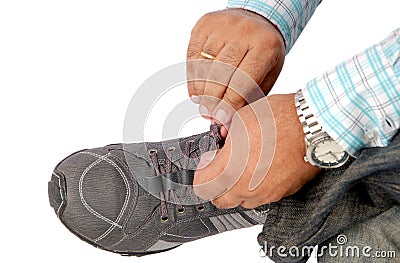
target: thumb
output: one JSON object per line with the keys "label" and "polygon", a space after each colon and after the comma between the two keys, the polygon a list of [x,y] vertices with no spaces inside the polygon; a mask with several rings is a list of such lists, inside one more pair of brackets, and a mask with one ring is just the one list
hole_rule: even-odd
{"label": "thumb", "polygon": [[205,200],[211,200],[225,192],[227,190],[225,184],[221,183],[221,179],[226,165],[224,159],[225,159],[223,150],[216,151],[207,152],[202,155],[196,171],[194,176],[193,187],[195,194],[201,198]]}
{"label": "thumb", "polygon": [[196,170],[198,171],[204,169],[213,161],[215,157],[218,152],[218,150],[212,150],[214,151],[209,151],[202,154]]}

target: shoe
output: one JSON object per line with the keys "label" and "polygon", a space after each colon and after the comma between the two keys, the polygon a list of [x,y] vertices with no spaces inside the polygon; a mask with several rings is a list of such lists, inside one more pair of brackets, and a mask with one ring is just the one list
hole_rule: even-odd
{"label": "shoe", "polygon": [[83,150],[72,154],[57,165],[48,184],[48,191],[50,204],[63,224],[73,233],[83,240],[99,248],[124,255],[139,256],[170,250],[184,243],[223,232],[265,223],[266,215],[263,210],[238,208],[222,210],[218,209],[210,202],[202,200],[194,194],[192,186],[194,171],[202,153],[221,147],[222,143],[218,126],[211,126],[211,131],[184,138],[152,143],[115,144],[89,150]]}

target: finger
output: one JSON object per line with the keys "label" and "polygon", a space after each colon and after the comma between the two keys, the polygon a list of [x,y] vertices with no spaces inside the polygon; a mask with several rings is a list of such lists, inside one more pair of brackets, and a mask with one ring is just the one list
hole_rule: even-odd
{"label": "finger", "polygon": [[275,54],[264,54],[260,55],[260,51],[257,49],[253,49],[248,52],[231,77],[228,88],[226,90],[221,102],[216,107],[214,111],[215,113],[220,109],[226,108],[222,102],[226,103],[236,110],[240,108],[249,102],[250,94],[253,101],[264,96],[264,93],[258,85],[275,65],[277,63]]}
{"label": "finger", "polygon": [[212,60],[202,57],[200,52],[204,52],[213,56],[216,56],[224,46],[224,42],[218,38],[211,36],[204,40],[203,46],[196,48],[197,53],[192,55],[191,59],[201,59],[193,64],[194,76],[195,80],[190,88],[189,93],[190,96],[198,96],[204,94],[204,85],[207,78],[208,73],[211,63],[212,65]]}
{"label": "finger", "polygon": [[231,123],[232,117],[236,111],[236,110],[229,105],[223,101],[219,101],[218,105],[223,105],[219,107],[217,111],[212,117],[218,124],[222,124],[222,126],[220,130],[220,133],[223,138],[226,138],[228,130],[229,130]]}
{"label": "finger", "polygon": [[211,201],[217,208],[222,209],[228,209],[237,207],[242,203],[242,199],[239,198],[235,196],[232,196],[228,194],[225,194]]}
{"label": "finger", "polygon": [[249,209],[253,209],[261,205],[265,204],[264,200],[258,199],[253,198],[253,199],[246,200],[241,203],[240,206],[242,206],[244,208]]}
{"label": "finger", "polygon": [[220,130],[220,133],[221,137],[225,139],[227,136],[229,127],[222,126]]}
{"label": "finger", "polygon": [[[201,157],[199,163],[198,162],[196,170],[200,170],[203,169],[209,165],[215,157],[218,151],[219,150],[215,150],[213,151],[205,152]],[[195,182],[199,182],[198,180]]]}
{"label": "finger", "polygon": [[225,46],[225,42],[223,37],[218,35],[210,35],[201,50],[199,54],[200,56],[200,58],[207,59],[211,59],[200,55],[201,51],[214,57],[217,57],[218,55],[224,47]]}
{"label": "finger", "polygon": [[[186,59],[187,59],[186,70],[187,77],[188,83],[187,81],[189,97],[199,95],[195,89],[195,75],[196,65],[195,60],[200,59],[200,53],[204,46],[207,41],[209,35],[207,30],[204,27],[204,23],[205,19],[200,19],[193,28],[191,33],[191,37],[188,45]],[[195,102],[196,102],[196,99],[191,99]]]}
{"label": "finger", "polygon": [[[231,105],[227,103],[223,100],[218,100],[217,106],[214,110],[213,114],[210,116],[214,119],[220,124],[222,124],[226,130],[229,130],[233,115],[234,115],[237,109],[232,107]],[[228,88],[225,92],[230,92]]]}
{"label": "finger", "polygon": [[248,135],[242,119],[238,115],[234,115],[238,117],[233,118],[232,127],[224,146],[216,155],[214,159],[204,168],[196,171],[194,181],[194,190],[197,195],[206,200],[212,200],[230,190],[241,178],[245,170],[249,155],[249,143],[246,134]]}
{"label": "finger", "polygon": [[236,68],[240,63],[244,57],[247,51],[247,47],[245,45],[237,43],[236,41],[231,41],[223,47],[218,54],[208,70],[207,81],[204,86],[204,94],[206,97],[202,98],[200,102],[202,105],[206,106],[209,112],[212,113],[219,100],[210,100],[209,97],[214,97],[220,99],[222,99],[229,82]]}
{"label": "finger", "polygon": [[[226,187],[222,184],[216,184],[214,180],[222,175],[225,168],[225,155],[221,149],[216,155],[206,153],[202,155],[194,176],[193,185],[193,189],[196,195],[205,200],[211,200],[222,193],[226,191]],[[214,158],[210,159],[211,155]]]}

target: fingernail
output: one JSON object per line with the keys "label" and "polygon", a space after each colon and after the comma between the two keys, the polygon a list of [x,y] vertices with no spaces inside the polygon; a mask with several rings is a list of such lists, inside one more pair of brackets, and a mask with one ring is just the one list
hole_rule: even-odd
{"label": "fingernail", "polygon": [[220,130],[220,134],[223,139],[226,139],[228,132],[227,128],[223,126],[222,126]]}
{"label": "fingernail", "polygon": [[200,100],[200,98],[198,96],[194,95],[193,94],[190,98],[193,103],[198,104],[199,104]]}
{"label": "fingernail", "polygon": [[201,115],[205,116],[209,116],[209,113],[207,107],[203,105],[200,105],[199,107],[199,111]]}
{"label": "fingernail", "polygon": [[227,122],[228,121],[227,119],[227,115],[226,111],[222,109],[218,109],[215,115],[215,119],[221,123],[223,124]]}

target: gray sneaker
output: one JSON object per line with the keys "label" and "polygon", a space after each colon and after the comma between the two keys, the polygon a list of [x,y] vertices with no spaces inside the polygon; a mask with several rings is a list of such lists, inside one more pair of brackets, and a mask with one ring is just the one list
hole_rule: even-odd
{"label": "gray sneaker", "polygon": [[218,127],[212,126],[210,132],[183,138],[154,143],[115,144],[89,150],[83,150],[72,154],[57,165],[48,184],[48,191],[50,203],[62,223],[73,233],[83,240],[102,249],[126,255],[140,256],[165,251],[176,247],[184,243],[226,231],[262,224],[265,220],[265,210],[250,210],[239,207],[234,209],[219,210],[209,202],[199,199],[192,190],[193,175],[201,153],[219,148],[221,144]]}

